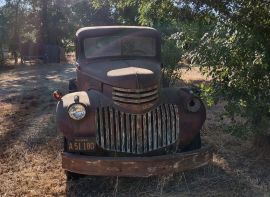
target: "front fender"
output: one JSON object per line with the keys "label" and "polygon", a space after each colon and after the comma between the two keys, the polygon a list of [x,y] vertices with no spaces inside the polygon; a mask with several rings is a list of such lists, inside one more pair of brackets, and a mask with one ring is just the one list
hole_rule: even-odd
{"label": "front fender", "polygon": [[[166,103],[175,104],[179,107],[180,119],[180,144],[179,142],[180,147],[183,147],[191,142],[196,135],[198,133],[199,133],[206,118],[206,110],[204,104],[201,99],[192,93],[192,92],[185,88],[164,88],[161,94],[161,98],[162,102]],[[200,102],[200,107],[198,111],[194,112],[189,111],[187,106],[189,102],[190,102],[192,98],[197,98]]]}
{"label": "front fender", "polygon": [[[75,93],[70,93],[63,96],[61,100],[58,103],[56,109],[56,121],[58,130],[63,133],[65,137],[69,138],[74,137],[78,137],[85,136],[94,137],[95,135],[95,114],[91,107],[91,102],[89,98],[89,95],[85,92],[73,92]],[[74,95],[79,96],[79,102],[83,104],[86,108],[86,116],[81,120],[74,120],[69,117],[68,112],[69,106],[70,106],[75,103],[74,99]]]}

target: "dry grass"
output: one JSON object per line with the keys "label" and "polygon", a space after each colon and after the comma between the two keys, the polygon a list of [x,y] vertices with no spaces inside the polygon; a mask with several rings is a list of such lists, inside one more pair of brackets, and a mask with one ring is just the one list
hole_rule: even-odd
{"label": "dry grass", "polygon": [[[197,170],[160,177],[142,178],[92,177],[88,176],[77,181],[67,182],[61,166],[61,159],[60,154],[62,149],[61,136],[56,130],[54,117],[55,103],[51,98],[51,92],[58,88],[64,90],[67,86],[67,80],[75,75],[72,65],[34,65],[30,66],[18,66],[12,69],[0,70],[0,187],[0,196],[270,196],[270,158],[262,157],[252,148],[249,140],[244,141],[224,132],[224,127],[231,123],[228,119],[218,119],[223,110],[223,103],[208,109],[208,115],[203,131],[203,141],[211,144],[217,149],[213,164]],[[206,79],[195,69],[186,73],[182,72],[182,76],[186,83],[196,82]]]}
{"label": "dry grass", "polygon": [[212,79],[211,78],[206,76],[207,75],[202,75],[202,74],[199,69],[199,67],[194,67],[190,68],[182,68],[178,71],[181,73],[181,79],[184,83],[189,84],[197,84],[195,85],[205,82],[207,82]]}

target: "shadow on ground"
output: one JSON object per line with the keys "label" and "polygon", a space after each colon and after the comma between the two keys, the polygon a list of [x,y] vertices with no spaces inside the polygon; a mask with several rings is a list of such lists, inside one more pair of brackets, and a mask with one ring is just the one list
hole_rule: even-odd
{"label": "shadow on ground", "polygon": [[67,196],[145,196],[251,196],[262,195],[264,194],[251,188],[247,182],[242,181],[237,177],[228,173],[220,167],[211,165],[199,169],[177,174],[159,177],[141,178],[105,177],[95,177],[87,176],[79,180],[67,182],[66,190]]}
{"label": "shadow on ground", "polygon": [[[57,65],[49,66],[41,65],[35,66],[22,66],[17,69],[10,70],[0,74],[0,83],[1,87],[0,92],[0,103],[4,110],[2,110],[0,119],[7,128],[1,130],[0,137],[0,143],[1,153],[4,153],[7,148],[9,148],[12,143],[23,137],[29,136],[30,132],[28,127],[31,127],[31,124],[35,124],[37,120],[40,116],[52,115],[55,110],[56,102],[51,95],[54,90],[57,89],[67,90],[67,80],[72,77],[74,73],[71,65],[67,65],[65,69],[63,69],[63,65]],[[39,136],[40,127],[31,133]]]}

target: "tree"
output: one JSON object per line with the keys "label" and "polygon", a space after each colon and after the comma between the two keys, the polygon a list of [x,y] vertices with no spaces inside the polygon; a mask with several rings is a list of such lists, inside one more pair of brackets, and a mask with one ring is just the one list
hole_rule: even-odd
{"label": "tree", "polygon": [[249,131],[257,133],[266,133],[269,127],[270,113],[270,77],[269,73],[270,69],[270,49],[269,45],[270,41],[270,17],[269,13],[270,5],[265,1],[227,1],[221,3],[220,6],[208,4],[204,4],[215,10],[217,21],[214,27],[210,30],[205,32],[205,34],[193,49],[187,51],[187,56],[194,60],[193,63],[200,65],[201,69],[213,78],[210,86],[204,86],[206,99],[211,103],[218,98],[224,98],[227,102],[226,109],[229,115],[233,117],[236,115],[244,116],[247,120],[245,126]]}
{"label": "tree", "polygon": [[5,22],[2,22],[3,27],[5,35],[4,34],[2,38],[7,38],[7,41],[3,43],[6,43],[10,49],[13,55],[15,60],[15,64],[17,64],[18,60],[18,54],[20,38],[20,33],[22,22],[21,18],[22,12],[21,14],[22,9],[21,8],[22,4],[22,0],[7,0],[5,5],[1,8],[3,18],[5,18]]}
{"label": "tree", "polygon": [[7,36],[7,30],[8,32],[7,25],[8,27],[7,23],[7,20],[5,16],[4,9],[3,7],[0,7],[0,65],[3,65],[4,63],[3,48],[7,43],[6,44]]}

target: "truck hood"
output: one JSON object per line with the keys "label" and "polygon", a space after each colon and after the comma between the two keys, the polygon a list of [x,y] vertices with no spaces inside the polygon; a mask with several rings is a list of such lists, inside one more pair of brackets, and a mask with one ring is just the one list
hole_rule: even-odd
{"label": "truck hood", "polygon": [[160,64],[158,61],[148,60],[141,60],[135,59],[137,60],[110,60],[106,61],[94,62],[86,64],[85,63],[81,65],[81,72],[97,80],[109,85],[116,87],[132,89],[136,89],[154,86],[159,84],[161,72],[160,68]]}

